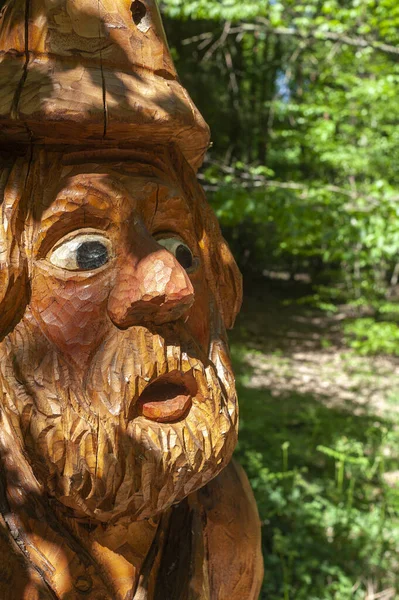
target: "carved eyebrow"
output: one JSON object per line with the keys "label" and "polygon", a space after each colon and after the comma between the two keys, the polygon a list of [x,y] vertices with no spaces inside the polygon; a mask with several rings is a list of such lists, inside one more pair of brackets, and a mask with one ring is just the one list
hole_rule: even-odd
{"label": "carved eyebrow", "polygon": [[46,227],[48,222],[52,222],[56,219],[61,219],[67,215],[69,219],[74,214],[79,214],[82,210],[91,213],[101,215],[111,210],[115,209],[114,203],[103,197],[102,200],[102,205],[95,205],[89,200],[76,198],[76,200],[65,197],[58,197],[51,206],[51,208],[46,210],[43,215],[44,216],[41,220],[43,226]]}
{"label": "carved eyebrow", "polygon": [[[115,208],[115,196],[104,186],[98,187],[95,185],[96,181],[91,180],[90,183],[87,181],[78,181],[77,184],[72,183],[71,185],[67,186],[58,193],[56,197],[44,211],[44,215],[49,212],[52,217],[56,216],[60,213],[76,211],[76,207],[83,206],[87,206],[95,208],[101,211]],[[96,200],[96,206],[93,205]]]}
{"label": "carved eyebrow", "polygon": [[44,220],[41,225],[36,239],[34,251],[36,258],[44,258],[56,242],[69,233],[82,228],[89,228],[107,230],[113,222],[105,207],[101,208],[94,207],[89,203],[82,205],[75,205],[75,210],[71,210],[55,211],[49,218]]}

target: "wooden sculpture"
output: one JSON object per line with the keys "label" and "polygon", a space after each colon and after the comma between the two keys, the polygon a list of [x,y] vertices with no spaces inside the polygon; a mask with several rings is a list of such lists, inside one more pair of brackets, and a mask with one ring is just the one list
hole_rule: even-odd
{"label": "wooden sculpture", "polygon": [[10,0],[3,10],[0,23],[0,449],[0,600],[256,600],[261,583],[260,527],[255,503],[244,473],[231,459],[237,436],[237,404],[225,330],[232,325],[241,301],[241,278],[195,176],[209,142],[209,130],[175,74],[155,0]]}

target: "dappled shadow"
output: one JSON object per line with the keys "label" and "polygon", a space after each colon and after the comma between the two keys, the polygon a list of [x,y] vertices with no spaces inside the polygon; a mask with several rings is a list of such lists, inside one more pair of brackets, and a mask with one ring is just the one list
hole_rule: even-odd
{"label": "dappled shadow", "polygon": [[237,326],[230,336],[237,362],[237,369],[248,376],[248,387],[272,389],[274,396],[281,396],[288,393],[315,394],[326,404],[345,407],[358,413],[369,409],[379,414],[396,406],[399,395],[399,357],[383,355],[377,356],[362,356],[346,345],[343,330],[346,314],[339,312],[335,314],[327,313],[302,303],[310,294],[311,289],[296,284],[288,287],[269,281],[249,281],[247,282],[243,308],[237,320]]}

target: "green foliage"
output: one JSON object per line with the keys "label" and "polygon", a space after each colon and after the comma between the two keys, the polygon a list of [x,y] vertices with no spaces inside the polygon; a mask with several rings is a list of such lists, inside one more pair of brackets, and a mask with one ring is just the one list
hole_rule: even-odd
{"label": "green foliage", "polygon": [[399,328],[397,323],[393,322],[381,322],[377,321],[372,318],[361,318],[344,325],[344,331],[348,344],[362,355],[384,353],[399,356]]}
{"label": "green foliage", "polygon": [[263,549],[265,561],[265,577],[261,600],[364,600],[368,597],[367,588],[371,581],[377,593],[392,588],[399,594],[399,579],[396,565],[399,546],[399,496],[397,488],[387,486],[385,473],[397,470],[399,434],[397,416],[390,419],[372,414],[358,415],[351,405],[346,409],[325,405],[322,398],[308,394],[290,393],[275,398],[270,389],[255,389],[248,386],[250,368],[245,359],[245,348],[233,346],[234,366],[240,375],[238,388],[241,410],[241,428],[237,456],[246,469],[255,492],[263,525]]}
{"label": "green foliage", "polygon": [[259,16],[268,14],[268,2],[256,0],[251,0],[244,3],[233,2],[229,0],[197,0],[193,1],[181,0],[168,0],[164,3],[164,9],[169,16],[175,18],[210,19],[219,20],[232,19],[230,20],[252,19]]}
{"label": "green foliage", "polygon": [[168,18],[167,27],[179,73],[211,126],[214,144],[201,177],[242,268],[260,272],[269,268],[309,272],[315,282],[325,284],[323,295],[328,296],[332,286],[338,287],[344,298],[384,299],[390,287],[396,287],[399,243],[399,175],[396,167],[399,157],[398,106],[399,82],[399,10],[396,1],[354,0],[296,0],[239,2],[235,0],[164,0],[163,7]]}

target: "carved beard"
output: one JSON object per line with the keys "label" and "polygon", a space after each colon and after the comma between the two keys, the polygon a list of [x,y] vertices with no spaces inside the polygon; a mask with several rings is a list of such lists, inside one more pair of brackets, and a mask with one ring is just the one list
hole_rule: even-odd
{"label": "carved beard", "polygon": [[[178,330],[173,325],[154,333],[143,327],[134,327],[126,331],[116,331],[106,338],[92,360],[84,381],[78,380],[76,368],[67,363],[42,334],[33,320],[28,317],[3,342],[0,353],[1,369],[0,380],[4,394],[4,407],[36,477],[45,491],[80,516],[87,516],[104,522],[117,519],[127,514],[137,520],[152,517],[207,483],[227,464],[235,447],[237,436],[237,404],[233,377],[223,334],[213,337],[208,358],[195,344],[181,325]],[[194,375],[197,391],[190,410],[183,420],[173,423],[153,422],[135,412],[138,398],[148,384],[161,375],[177,371]]]}

